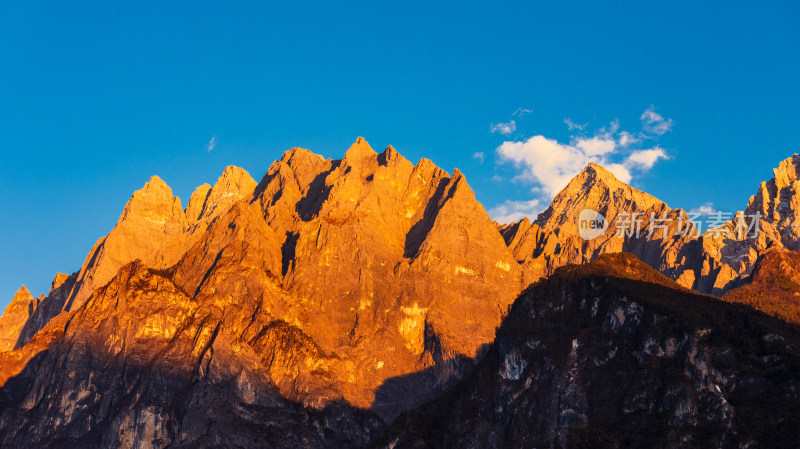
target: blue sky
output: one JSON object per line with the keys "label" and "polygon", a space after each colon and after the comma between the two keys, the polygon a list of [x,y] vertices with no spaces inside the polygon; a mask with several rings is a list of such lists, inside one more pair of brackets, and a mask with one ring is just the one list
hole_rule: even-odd
{"label": "blue sky", "polygon": [[[35,294],[46,293],[54,273],[76,271],[93,243],[112,228],[130,194],[156,173],[170,184],[185,204],[195,185],[214,182],[227,164],[243,166],[258,181],[274,159],[291,146],[302,146],[337,159],[357,136],[363,136],[379,151],[390,143],[413,162],[425,156],[450,172],[456,166],[465,173],[479,200],[496,215],[544,208],[559,179],[587,158],[626,168],[632,183],[676,207],[691,209],[710,202],[719,210],[740,210],[777,163],[798,150],[796,140],[800,91],[800,4],[796,2],[738,2],[454,2],[277,3],[255,2],[29,2],[0,2],[0,211],[0,306],[4,307],[22,282]],[[666,159],[655,153],[631,159],[640,150],[661,150]],[[584,128],[570,130],[565,119]],[[536,163],[557,153],[556,161]]]}

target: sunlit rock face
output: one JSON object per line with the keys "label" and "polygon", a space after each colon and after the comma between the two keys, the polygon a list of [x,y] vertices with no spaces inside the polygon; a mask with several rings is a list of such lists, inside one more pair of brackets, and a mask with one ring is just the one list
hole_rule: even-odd
{"label": "sunlit rock face", "polygon": [[227,166],[213,187],[206,184],[199,186],[192,195],[186,210],[187,223],[189,228],[190,234],[195,235],[203,232],[213,220],[226,212],[235,203],[245,198],[250,198],[257,184],[244,169],[233,166]]}
{"label": "sunlit rock face", "polygon": [[186,218],[179,199],[173,195],[169,186],[155,175],[142,188],[134,193],[126,205],[117,224],[108,235],[99,240],[89,254],[79,273],[74,292],[65,308],[69,310],[80,306],[94,290],[108,283],[121,267],[127,263],[137,259],[147,260],[151,266],[169,266],[177,260],[177,253],[185,238]]}
{"label": "sunlit rock face", "polygon": [[157,176],[152,177],[143,188],[135,192],[124,208],[117,224],[107,236],[100,239],[90,252],[79,273],[75,288],[65,306],[66,311],[80,306],[93,290],[106,284],[116,273],[121,266],[138,259],[155,268],[166,268],[176,263],[190,246],[216,217],[226,212],[236,202],[251,195],[257,183],[243,169],[231,166],[226,168],[212,189],[206,184],[199,187],[192,196],[185,212],[182,208],[180,199],[172,194],[171,188]]}
{"label": "sunlit rock face", "polygon": [[14,349],[22,328],[38,306],[39,302],[39,298],[34,298],[23,284],[16,293],[0,318],[0,352],[6,351]]}
{"label": "sunlit rock face", "polygon": [[[687,233],[681,233],[681,219],[686,216],[685,211],[671,209],[663,202],[616,179],[613,174],[602,167],[592,163],[576,176],[555,198],[549,207],[532,223],[525,219],[518,223],[501,227],[501,231],[515,258],[524,268],[526,281],[532,282],[541,277],[551,274],[556,268],[572,263],[585,263],[604,253],[630,252],[662,272],[679,275],[686,258],[684,246],[694,239]],[[607,220],[605,231],[589,240],[582,236],[579,228],[581,212],[586,210],[595,212]],[[661,220],[657,226],[654,222],[651,232],[651,222],[655,220]]]}
{"label": "sunlit rock face", "polygon": [[[504,311],[521,287],[520,272],[501,236],[459,171],[451,176],[424,158],[415,166],[390,147],[378,154],[361,138],[352,145],[341,160],[327,160],[304,149],[292,149],[270,167],[249,201],[239,202],[212,225],[202,239],[171,270],[176,283],[202,301],[215,301],[222,307],[237,307],[242,298],[257,298],[262,326],[279,319],[300,330],[315,346],[306,365],[272,374],[284,394],[298,400],[322,404],[342,398],[352,404],[383,411],[390,417],[398,412],[396,401],[415,403],[416,394],[402,394],[402,388],[420,388],[422,399],[455,379],[483,345],[489,343]],[[397,385],[383,391],[380,387],[393,377]],[[312,394],[297,388],[297,384],[314,385]],[[403,376],[429,370],[417,379]]]}
{"label": "sunlit rock face", "polygon": [[74,447],[121,447],[140,448],[163,447],[361,447],[382,424],[374,415],[339,403],[312,410],[285,399],[272,383],[266,357],[279,352],[282,358],[271,361],[282,369],[307,363],[306,351],[313,351],[313,344],[303,339],[301,332],[285,324],[273,323],[270,328],[260,327],[256,335],[245,341],[235,320],[228,321],[225,310],[215,304],[195,301],[161,272],[135,262],[121,268],[115,278],[92,294],[81,308],[57,316],[23,348],[0,354],[0,383],[4,384],[0,405],[0,447],[60,447],[66,440]]}
{"label": "sunlit rock face", "polygon": [[[23,348],[5,353],[7,383],[16,385],[5,411],[38,403],[37,414],[1,418],[6,434],[19,438],[24,427],[40,420],[50,426],[28,441],[53,441],[66,432],[85,442],[98,441],[137,447],[198,443],[199,434],[185,427],[192,421],[180,414],[209,409],[197,396],[213,389],[222,397],[242,398],[224,407],[264,408],[254,416],[236,415],[248,426],[289,426],[294,418],[303,421],[297,438],[323,448],[328,434],[337,441],[363,442],[395,415],[431,398],[463,376],[483,347],[489,345],[504,313],[522,287],[521,269],[460,171],[451,175],[424,159],[414,166],[390,147],[378,154],[361,138],[338,160],[325,159],[306,150],[292,149],[272,165],[259,184],[241,182],[240,171],[228,168],[214,188],[199,187],[184,212],[168,187],[155,177],[129,201],[116,228],[96,246],[78,276],[64,309]],[[265,417],[284,411],[299,414],[275,424]],[[234,191],[252,190],[248,196],[215,194],[218,185]],[[157,398],[184,390],[175,407]],[[61,388],[48,388],[62,372],[73,373]],[[141,385],[141,399],[125,403],[135,385]],[[105,281],[103,273],[116,267],[115,277]],[[122,401],[106,404],[103,398]]]}
{"label": "sunlit rock face", "polygon": [[800,197],[798,193],[800,189],[800,180],[798,180],[798,166],[800,162],[800,156],[796,154],[781,162],[778,167],[773,170],[774,176],[771,180],[761,183],[757,193],[751,197],[746,210],[751,213],[759,212],[768,223],[772,224],[778,233],[783,246],[791,250],[800,250],[800,224],[796,218],[800,209]]}
{"label": "sunlit rock face", "polygon": [[683,289],[629,254],[605,255],[587,265],[565,267],[523,292],[513,305],[486,356],[466,380],[436,400],[399,417],[372,447],[389,448],[441,447],[445,448],[614,447],[793,447],[800,437],[800,335],[796,328],[746,307],[733,305]]}
{"label": "sunlit rock face", "polygon": [[[228,166],[213,187],[204,184],[196,189],[186,210],[182,210],[180,199],[172,194],[171,188],[157,176],[152,177],[141,189],[135,192],[125,206],[117,224],[107,236],[101,238],[90,251],[82,267],[71,276],[58,274],[47,297],[36,300],[27,320],[13,319],[18,330],[7,349],[12,349],[25,343],[52,318],[62,312],[78,309],[94,290],[107,284],[122,266],[135,260],[141,260],[149,266],[157,268],[166,268],[176,263],[193,243],[202,236],[210,223],[229,209],[235,202],[251,197],[256,183],[242,168]],[[9,325],[1,324],[9,318],[0,318],[0,327]]]}
{"label": "sunlit rock face", "polygon": [[57,273],[51,284],[51,288],[47,296],[33,297],[24,285],[18,291],[0,319],[0,352],[11,350],[22,346],[32,338],[34,334],[47,324],[52,318],[60,313],[74,285],[77,273],[70,276],[62,273]]}

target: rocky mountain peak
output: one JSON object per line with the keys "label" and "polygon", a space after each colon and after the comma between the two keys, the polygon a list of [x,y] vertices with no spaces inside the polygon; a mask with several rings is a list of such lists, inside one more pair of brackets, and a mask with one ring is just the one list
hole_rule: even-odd
{"label": "rocky mountain peak", "polygon": [[15,348],[20,333],[25,323],[33,312],[38,304],[37,299],[33,297],[25,285],[22,285],[14,295],[12,300],[6,308],[2,316],[0,316],[0,352],[11,350]]}
{"label": "rocky mountain peak", "polygon": [[388,145],[387,147],[381,155],[381,164],[386,165],[397,158],[401,157],[394,147],[392,145]]}
{"label": "rocky mountain peak", "polygon": [[567,186],[558,193],[548,209],[537,218],[536,223],[544,229],[561,229],[565,226],[569,227],[572,234],[577,234],[577,217],[583,209],[592,209],[604,215],[607,219],[611,220],[620,212],[632,212],[643,211],[656,207],[667,207],[664,203],[652,196],[618,180],[610,171],[595,163],[590,163],[569,182]]}
{"label": "rocky mountain peak", "polygon": [[280,161],[286,164],[293,169],[298,169],[305,165],[323,162],[326,160],[323,156],[316,154],[306,148],[293,147],[283,153]]}
{"label": "rocky mountain peak", "polygon": [[358,137],[346,152],[342,160],[342,166],[358,167],[359,168],[368,163],[377,157],[377,153],[373,150],[367,141],[362,137]]}
{"label": "rocky mountain peak", "polygon": [[225,168],[214,187],[224,191],[234,193],[243,197],[252,192],[255,187],[256,183],[252,178],[247,171],[239,167],[230,165]]}
{"label": "rocky mountain peak", "polygon": [[197,221],[202,213],[205,202],[212,187],[206,182],[197,187],[191,196],[185,212],[189,223],[193,223]]}
{"label": "rocky mountain peak", "polygon": [[141,259],[147,261],[151,266],[163,268],[173,264],[181,255],[181,248],[186,240],[187,219],[179,198],[173,195],[171,188],[157,176],[153,176],[141,189],[134,192],[124,209],[117,224],[108,234],[97,242],[87,257],[81,269],[73,292],[65,305],[67,309],[79,306],[86,300],[94,289],[102,286],[112,279],[121,267],[132,260]]}
{"label": "rocky mountain peak", "polygon": [[[186,212],[191,232],[205,227],[211,219],[225,212],[236,202],[253,194],[257,184],[245,169],[234,166],[227,166],[212,188],[207,188],[208,184],[204,184],[196,189],[193,194]],[[205,191],[205,197],[202,196]]]}
{"label": "rocky mountain peak", "polygon": [[[398,412],[398,402],[413,404],[426,396],[406,389],[418,381],[397,379],[399,386],[384,392],[377,390],[385,380],[439,364],[442,371],[430,371],[431,381],[446,382],[441,373],[455,377],[461,366],[450,359],[474,356],[481,345],[489,341],[505,307],[521,287],[518,268],[497,230],[458,169],[451,176],[427,159],[414,166],[391,146],[378,154],[361,138],[339,160],[322,158],[307,150],[293,149],[272,165],[257,187],[253,201],[239,202],[229,213],[209,226],[204,236],[173,269],[177,284],[200,302],[237,301],[236,312],[252,317],[255,308],[265,327],[273,319],[285,324],[272,324],[268,332],[286,331],[308,348],[311,361],[272,373],[272,378],[294,400],[306,401],[309,394],[292,388],[297,381],[324,392],[313,400],[324,404],[338,396],[359,407],[373,407],[391,416]],[[265,342],[274,338],[264,333]]]}
{"label": "rocky mountain peak", "polygon": [[791,157],[780,162],[779,166],[773,170],[776,187],[781,188],[791,185],[798,177],[798,165],[800,165],[800,156],[796,153]]}
{"label": "rocky mountain peak", "polygon": [[775,231],[779,235],[780,243],[790,249],[795,250],[800,249],[800,221],[796,217],[800,216],[800,180],[798,180],[798,167],[800,167],[800,155],[794,154],[793,156],[782,161],[773,171],[774,177],[768,181],[761,183],[757,192],[749,201],[745,213],[749,215],[760,214],[763,221],[767,223],[766,230],[769,234],[771,225]]}
{"label": "rocky mountain peak", "polygon": [[12,301],[29,301],[33,298],[32,295],[25,285],[23,284],[17,291],[14,295]]}
{"label": "rocky mountain peak", "polygon": [[236,202],[252,195],[256,184],[246,171],[230,165],[223,172],[213,187],[203,184],[194,191],[185,212],[181,207],[181,201],[161,178],[154,176],[140,189],[134,192],[125,206],[118,222],[108,235],[99,239],[87,256],[79,272],[71,276],[57,274],[42,308],[32,307],[14,331],[21,341],[26,341],[52,318],[62,311],[69,311],[80,307],[94,290],[107,284],[122,266],[137,259],[152,267],[161,269],[169,267],[179,260],[190,246],[201,237],[204,230],[213,219],[226,212]]}
{"label": "rocky mountain peak", "polygon": [[[521,222],[501,227],[501,232],[516,260],[523,265],[523,277],[528,283],[550,274],[558,267],[573,263],[586,263],[605,253],[628,252],[635,254],[650,265],[666,272],[675,267],[680,248],[688,238],[684,233],[675,238],[680,222],[677,217],[684,213],[679,210],[672,210],[662,201],[619,180],[610,171],[595,163],[590,163],[569,182],[555,197],[550,205],[532,224]],[[599,233],[588,236],[581,233],[581,217],[588,212],[593,219],[602,214],[604,227]],[[664,231],[650,234],[648,228],[652,216],[664,221],[663,214],[668,214],[666,237]],[[630,228],[630,235],[620,234],[620,229]],[[684,283],[694,282],[687,274]]]}
{"label": "rocky mountain peak", "polygon": [[571,179],[567,186],[558,193],[563,193],[574,192],[580,190],[599,189],[615,189],[629,187],[628,185],[617,179],[613,173],[601,165],[591,162],[587,166]]}
{"label": "rocky mountain peak", "polygon": [[55,277],[54,278],[51,283],[51,288],[50,290],[52,291],[62,286],[66,280],[70,277],[69,276],[68,274],[60,273],[56,273]]}
{"label": "rocky mountain peak", "polygon": [[301,191],[305,191],[319,174],[330,169],[333,162],[332,160],[328,160],[324,157],[304,148],[292,148],[284,153],[280,161],[273,165],[267,175],[274,170],[276,166],[288,168],[293,181]]}
{"label": "rocky mountain peak", "polygon": [[581,177],[582,174],[586,177],[591,177],[596,178],[602,180],[608,180],[613,183],[615,182],[619,182],[615,176],[603,166],[593,162],[589,162],[585,168],[576,176]]}
{"label": "rocky mountain peak", "polygon": [[153,175],[144,185],[141,189],[134,193],[139,193],[140,195],[147,194],[157,195],[163,193],[169,194],[171,197],[172,191],[168,184],[164,181],[157,175]]}
{"label": "rocky mountain peak", "polygon": [[155,175],[150,178],[142,188],[134,192],[124,209],[118,222],[122,222],[131,219],[136,221],[143,220],[160,224],[176,219],[181,216],[185,217],[180,199],[172,194],[172,190],[162,179]]}

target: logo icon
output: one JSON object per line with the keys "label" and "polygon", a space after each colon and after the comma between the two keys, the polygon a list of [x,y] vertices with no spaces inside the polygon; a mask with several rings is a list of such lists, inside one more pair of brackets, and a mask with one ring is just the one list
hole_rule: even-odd
{"label": "logo icon", "polygon": [[604,234],[608,227],[608,222],[603,215],[591,209],[585,209],[580,212],[578,219],[578,223],[579,235],[585,240],[591,240]]}

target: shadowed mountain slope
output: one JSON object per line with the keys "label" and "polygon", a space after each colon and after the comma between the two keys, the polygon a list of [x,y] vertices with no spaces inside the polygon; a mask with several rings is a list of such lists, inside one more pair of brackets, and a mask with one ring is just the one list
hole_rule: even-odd
{"label": "shadowed mountain slope", "polygon": [[745,304],[791,323],[800,324],[800,253],[786,249],[772,248],[764,253],[756,263],[751,276],[739,287],[729,291],[721,297],[724,301]]}
{"label": "shadowed mountain slope", "polygon": [[800,437],[800,333],[797,328],[744,306],[728,304],[711,297],[699,295],[675,284],[629,254],[606,255],[587,265],[561,267],[551,277],[530,287],[515,301],[491,348],[470,376],[437,399],[398,418],[375,446],[397,448],[671,447],[794,447]]}

